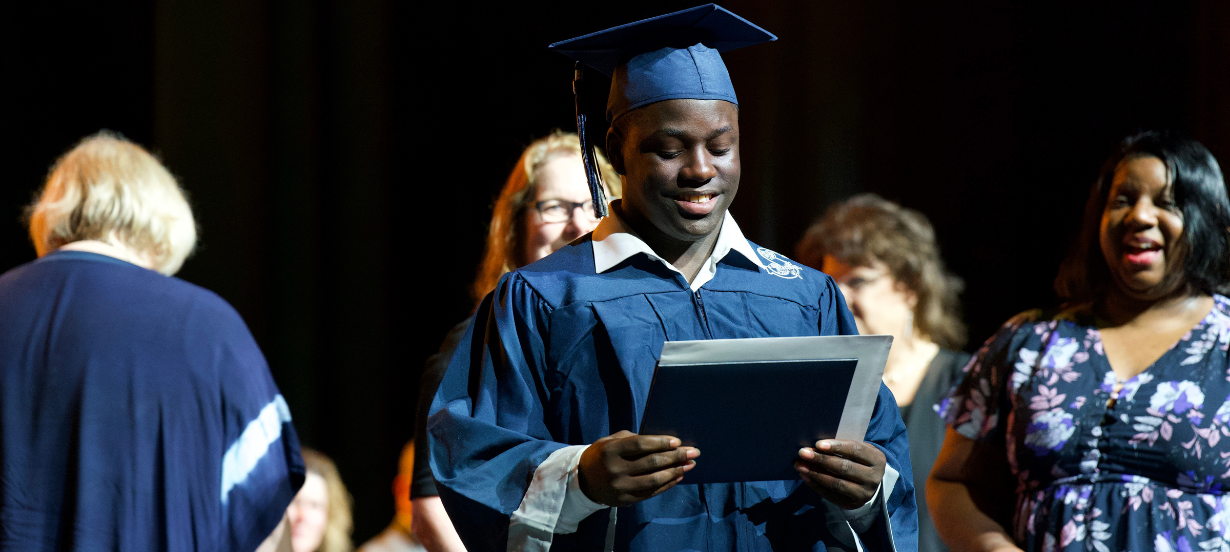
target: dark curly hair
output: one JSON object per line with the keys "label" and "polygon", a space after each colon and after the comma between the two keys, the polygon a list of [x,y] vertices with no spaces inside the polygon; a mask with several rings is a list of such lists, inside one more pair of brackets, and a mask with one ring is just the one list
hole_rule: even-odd
{"label": "dark curly hair", "polygon": [[868,266],[876,261],[886,264],[892,277],[917,295],[917,303],[914,310],[914,323],[918,331],[940,346],[955,350],[963,349],[967,339],[966,327],[961,321],[961,306],[959,296],[964,287],[963,281],[945,269],[932,226],[924,215],[915,210],[907,209],[873,194],[860,194],[830,207],[822,218],[810,227],[796,249],[796,260],[819,270],[826,254],[851,266]]}
{"label": "dark curly hair", "polygon": [[1164,163],[1174,192],[1175,201],[1183,216],[1184,257],[1184,277],[1189,290],[1194,293],[1226,293],[1230,283],[1230,203],[1222,173],[1214,156],[1199,142],[1169,131],[1146,131],[1126,137],[1106,161],[1091,189],[1086,205],[1080,233],[1060,268],[1054,284],[1055,292],[1068,303],[1088,302],[1099,298],[1106,290],[1111,278],[1105,259],[1099,246],[1100,225],[1116,169],[1125,161],[1142,157],[1155,157]]}

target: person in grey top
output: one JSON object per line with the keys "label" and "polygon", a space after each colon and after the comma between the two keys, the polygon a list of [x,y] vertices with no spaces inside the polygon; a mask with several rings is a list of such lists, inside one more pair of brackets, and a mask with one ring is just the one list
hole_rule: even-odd
{"label": "person in grey top", "polygon": [[[870,194],[861,194],[831,207],[822,219],[811,226],[797,248],[797,260],[831,275],[838,284],[862,334],[890,334],[895,337],[885,368],[884,380],[896,399],[909,436],[912,471],[916,482],[926,481],[943,443],[946,425],[932,408],[954,385],[971,356],[961,351],[966,341],[966,330],[960,319],[959,295],[963,281],[945,270],[931,224],[922,214]],[[928,508],[919,507],[919,552],[947,552],[933,525]],[[924,487],[916,484],[916,495],[919,506],[926,504]]]}

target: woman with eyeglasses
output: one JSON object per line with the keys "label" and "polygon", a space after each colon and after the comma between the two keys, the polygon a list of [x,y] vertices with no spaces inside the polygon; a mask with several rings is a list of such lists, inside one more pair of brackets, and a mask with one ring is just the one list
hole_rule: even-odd
{"label": "woman with eyeglasses", "polygon": [[[820,221],[811,226],[796,250],[799,261],[834,277],[862,334],[890,334],[895,337],[885,367],[884,380],[896,399],[908,432],[914,481],[925,481],[944,441],[946,424],[930,407],[949,391],[971,356],[961,351],[965,343],[965,329],[960,319],[958,295],[963,286],[962,281],[945,270],[932,226],[922,214],[870,194],[861,194],[831,207]],[[940,552],[947,550],[938,535],[925,508],[919,508],[919,551]],[[917,503],[925,504],[924,488],[915,484]]]}
{"label": "woman with eyeglasses", "polygon": [[[494,206],[484,257],[470,292],[477,303],[493,289],[503,274],[534,262],[593,230],[598,224],[582,162],[580,141],[576,133],[556,132],[530,143],[514,167]],[[411,491],[413,501],[412,532],[432,552],[465,550],[441,504],[431,472],[425,425],[430,404],[458,341],[469,323],[467,318],[449,333],[437,354],[428,359],[421,379],[416,434],[415,470]],[[621,179],[600,151],[595,154],[607,196],[611,200],[621,196]]]}

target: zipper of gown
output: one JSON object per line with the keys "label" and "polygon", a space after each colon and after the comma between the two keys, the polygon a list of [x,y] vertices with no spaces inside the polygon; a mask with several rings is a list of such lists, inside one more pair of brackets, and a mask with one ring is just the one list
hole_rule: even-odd
{"label": "zipper of gown", "polygon": [[[705,522],[701,527],[703,537],[702,541],[704,550],[711,550],[709,539],[710,534],[713,528],[712,518],[706,494],[706,485],[701,483],[698,487],[698,499],[705,512]],[[694,305],[699,314],[702,327],[702,331],[706,339],[712,339],[712,335],[710,331],[702,297],[699,290],[694,290],[692,294]]]}
{"label": "zipper of gown", "polygon": [[709,328],[709,324],[707,318],[702,297],[698,289],[693,292],[694,303],[700,315],[702,325],[702,329],[706,339],[713,339],[712,334]]}

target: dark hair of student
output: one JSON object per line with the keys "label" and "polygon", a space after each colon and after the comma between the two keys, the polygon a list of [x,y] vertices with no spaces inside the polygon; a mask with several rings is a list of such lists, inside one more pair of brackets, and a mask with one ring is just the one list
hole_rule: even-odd
{"label": "dark hair of student", "polygon": [[1223,175],[1214,156],[1199,142],[1169,131],[1148,131],[1131,135],[1124,139],[1103,166],[1090,192],[1079,236],[1061,266],[1054,284],[1056,293],[1068,303],[1089,302],[1102,295],[1110,281],[1109,271],[1099,245],[1100,224],[1116,170],[1123,161],[1143,157],[1155,157],[1165,164],[1173,189],[1175,201],[1183,216],[1185,282],[1191,293],[1226,293],[1230,279],[1230,207]]}

